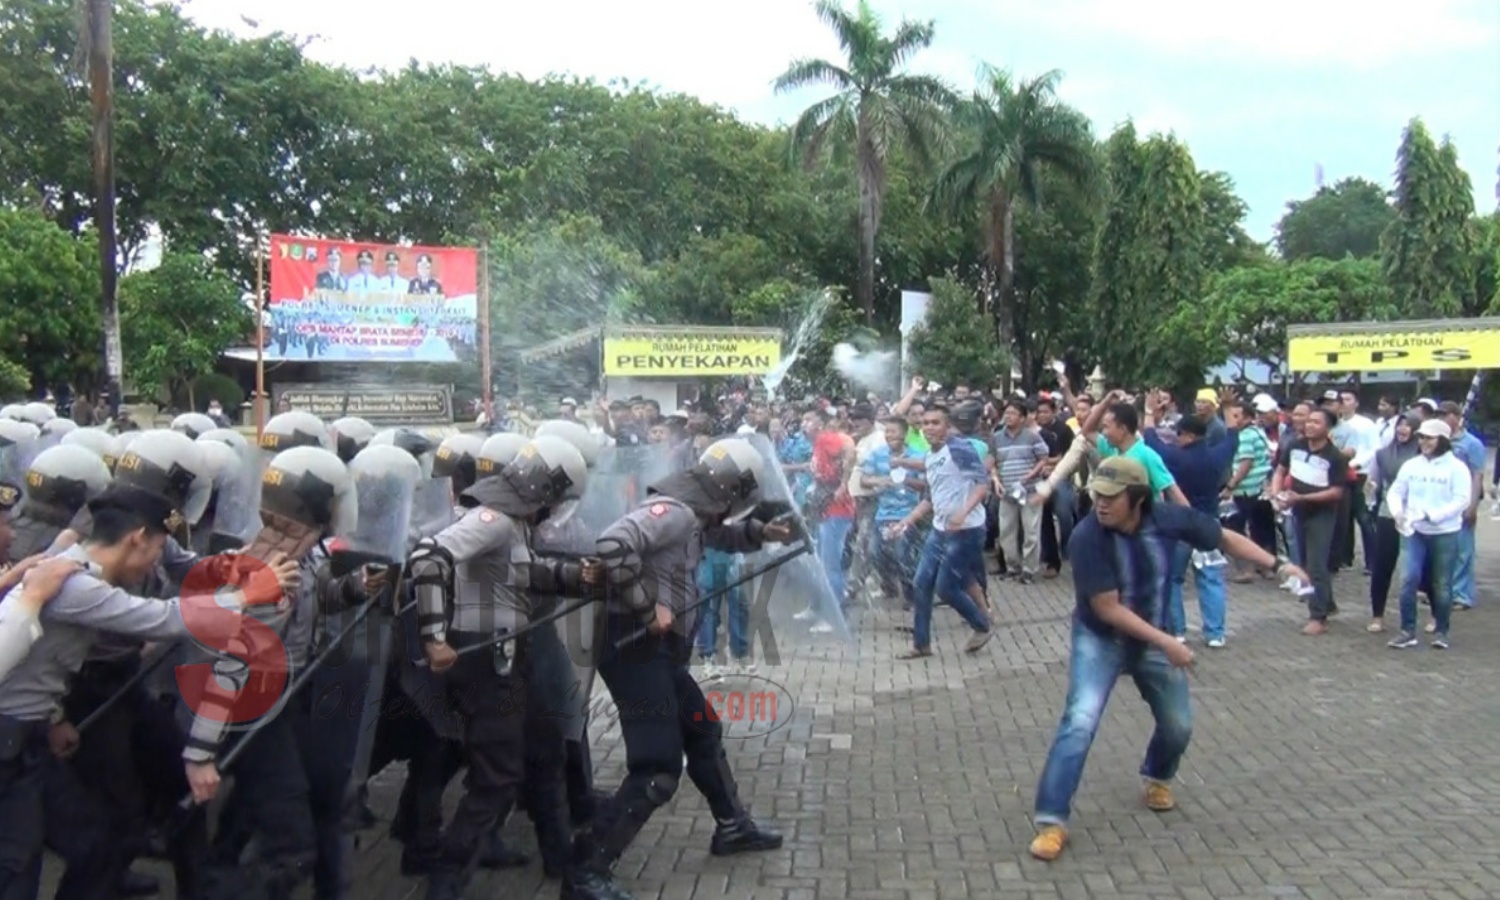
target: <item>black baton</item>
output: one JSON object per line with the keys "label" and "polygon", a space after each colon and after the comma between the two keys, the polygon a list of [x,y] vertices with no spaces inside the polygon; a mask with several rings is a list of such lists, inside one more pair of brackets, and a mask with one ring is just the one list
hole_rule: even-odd
{"label": "black baton", "polygon": [[[589,597],[579,599],[556,610],[550,615],[530,623],[514,632],[507,633],[489,641],[469,646],[456,651],[455,657],[461,657],[480,650],[487,650],[518,639],[555,622],[576,611],[605,599],[604,597]],[[419,669],[430,666],[425,658],[414,663]]]}
{"label": "black baton", "polygon": [[[674,616],[685,615],[710,602],[728,594],[733,590],[758,578],[811,551],[813,546],[805,538],[798,547],[783,553],[737,580],[702,597]],[[649,626],[644,626],[615,643],[615,649],[622,649],[646,636],[650,633]]]}

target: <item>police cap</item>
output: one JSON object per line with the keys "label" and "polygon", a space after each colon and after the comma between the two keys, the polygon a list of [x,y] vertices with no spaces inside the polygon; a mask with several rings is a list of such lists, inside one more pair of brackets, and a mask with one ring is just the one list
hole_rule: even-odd
{"label": "police cap", "polygon": [[137,526],[146,528],[149,533],[170,534],[179,530],[185,522],[170,500],[165,495],[143,488],[126,484],[115,484],[87,504],[91,516],[97,519],[104,513],[112,513],[126,518]]}

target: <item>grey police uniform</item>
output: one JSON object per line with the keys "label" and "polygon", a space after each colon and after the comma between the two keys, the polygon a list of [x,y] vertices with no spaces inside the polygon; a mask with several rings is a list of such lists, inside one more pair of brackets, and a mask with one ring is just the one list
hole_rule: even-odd
{"label": "grey police uniform", "polygon": [[[45,629],[24,661],[0,684],[0,820],[7,824],[0,836],[0,897],[35,880],[31,870],[44,845],[61,841],[73,851],[61,850],[68,863],[60,896],[109,897],[127,860],[105,837],[105,824],[88,817],[89,804],[75,794],[76,782],[60,775],[61,767],[47,749],[47,729],[53,718],[60,718],[60,704],[66,694],[70,677],[82,666],[101,629],[165,642],[190,637],[178,601],[137,597],[104,582],[90,568],[70,578],[41,614]],[[65,834],[50,826],[43,809],[68,804],[79,821],[70,821]],[[78,545],[62,553],[64,557],[88,564],[87,549]],[[208,625],[232,628],[231,616]],[[216,633],[211,638],[227,640],[228,632]]]}

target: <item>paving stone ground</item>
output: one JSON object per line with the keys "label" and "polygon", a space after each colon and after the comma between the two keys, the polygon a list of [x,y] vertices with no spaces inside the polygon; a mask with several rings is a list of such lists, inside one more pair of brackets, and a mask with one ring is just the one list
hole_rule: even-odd
{"label": "paving stone ground", "polygon": [[[777,597],[772,617],[780,658],[761,673],[784,688],[779,725],[731,722],[730,760],[755,814],[785,829],[787,846],[778,852],[721,861],[707,855],[712,817],[687,780],[672,805],[659,813],[619,865],[619,878],[637,897],[673,900],[946,900],[950,898],[1118,898],[1373,900],[1388,898],[1500,898],[1500,551],[1500,523],[1480,516],[1480,609],[1455,615],[1452,651],[1389,651],[1385,635],[1368,635],[1368,580],[1356,569],[1335,579],[1341,613],[1323,638],[1303,637],[1300,604],[1266,584],[1231,585],[1227,649],[1202,648],[1191,597],[1188,606],[1198,660],[1191,680],[1197,728],[1180,776],[1177,811],[1158,816],[1142,807],[1137,771],[1152,721],[1129,680],[1120,682],[1093,750],[1077,801],[1070,848],[1060,861],[1044,865],[1028,856],[1032,794],[1065,696],[1071,592],[1068,576],[1026,587],[997,583],[991,590],[1002,616],[998,636],[975,658],[960,651],[967,630],[952,612],[937,613],[936,657],[899,663],[898,613],[860,612],[851,646],[815,640],[788,618],[798,598]],[[379,828],[363,833],[357,897],[384,900],[422,896],[420,883],[399,877],[399,850]],[[555,897],[558,889],[532,869],[480,875],[473,897]],[[600,782],[617,784],[625,758],[606,698],[592,724]],[[373,784],[372,805],[387,818],[403,775],[393,768]],[[517,847],[533,848],[527,822],[513,819],[507,833]],[[770,691],[764,682],[742,681],[746,691]]]}

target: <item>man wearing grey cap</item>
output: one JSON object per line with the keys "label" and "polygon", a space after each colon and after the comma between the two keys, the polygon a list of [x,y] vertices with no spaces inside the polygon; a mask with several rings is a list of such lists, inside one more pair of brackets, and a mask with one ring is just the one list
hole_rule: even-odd
{"label": "man wearing grey cap", "polygon": [[1277,567],[1277,575],[1307,578],[1295,565],[1279,561],[1245,537],[1223,528],[1216,518],[1185,506],[1158,501],[1145,466],[1131,457],[1110,457],[1102,461],[1086,487],[1093,498],[1093,510],[1075,529],[1068,545],[1074,573],[1075,597],[1068,690],[1061,719],[1037,789],[1034,820],[1039,830],[1029,849],[1033,856],[1046,862],[1056,859],[1066,846],[1073,798],[1080,784],[1085,762],[1117,678],[1129,673],[1151,710],[1157,725],[1140,770],[1145,782],[1145,805],[1155,812],[1166,812],[1176,807],[1170,785],[1189,743],[1193,725],[1185,668],[1193,663],[1193,652],[1170,635],[1167,620],[1175,549],[1179,540],[1203,551],[1215,550],[1266,568]]}

